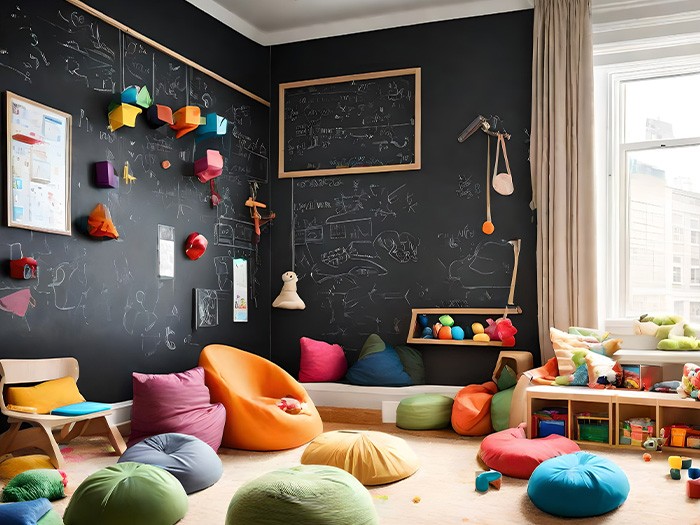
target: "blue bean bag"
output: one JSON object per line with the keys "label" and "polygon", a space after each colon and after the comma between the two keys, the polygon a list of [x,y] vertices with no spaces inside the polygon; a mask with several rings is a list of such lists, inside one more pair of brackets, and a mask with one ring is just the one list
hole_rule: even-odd
{"label": "blue bean bag", "polygon": [[544,512],[561,517],[588,517],[601,515],[616,509],[626,501],[630,488],[628,479],[624,472],[612,461],[586,452],[578,452],[547,459],[535,469],[528,483],[527,492],[534,505]]}
{"label": "blue bean bag", "polygon": [[188,494],[202,490],[216,483],[221,477],[223,473],[222,461],[208,444],[196,437],[178,433],[166,433],[150,437],[128,448],[117,462],[136,462],[161,467],[175,476]]}
{"label": "blue bean bag", "polygon": [[411,377],[406,371],[399,355],[394,348],[385,344],[377,334],[371,334],[364,344],[357,361],[350,368],[345,376],[347,381],[354,385],[369,386],[409,386],[413,384]]}

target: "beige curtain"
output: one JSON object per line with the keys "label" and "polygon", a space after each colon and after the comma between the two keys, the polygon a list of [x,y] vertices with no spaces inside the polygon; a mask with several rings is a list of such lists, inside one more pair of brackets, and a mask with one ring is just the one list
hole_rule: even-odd
{"label": "beige curtain", "polygon": [[532,104],[532,120],[530,153],[533,196],[532,206],[537,212],[537,259],[539,335],[543,363],[554,355],[548,333],[550,325],[565,330],[571,325],[595,327],[597,323],[595,209],[593,123],[593,78],[590,0],[534,0]]}

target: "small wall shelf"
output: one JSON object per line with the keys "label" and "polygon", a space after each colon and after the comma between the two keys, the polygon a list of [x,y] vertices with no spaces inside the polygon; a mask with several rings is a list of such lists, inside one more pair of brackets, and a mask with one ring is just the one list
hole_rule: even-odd
{"label": "small wall shelf", "polygon": [[[459,340],[447,339],[425,339],[421,337],[422,328],[418,322],[417,316],[423,314],[437,316],[443,315],[476,316],[501,316],[507,311],[508,315],[516,315],[522,313],[522,309],[518,306],[510,306],[506,308],[418,308],[412,309],[412,314],[406,343],[417,344],[444,345],[502,347],[501,341],[492,341],[486,342],[474,341],[470,339]],[[469,325],[473,322],[484,322],[484,318],[470,320]]]}

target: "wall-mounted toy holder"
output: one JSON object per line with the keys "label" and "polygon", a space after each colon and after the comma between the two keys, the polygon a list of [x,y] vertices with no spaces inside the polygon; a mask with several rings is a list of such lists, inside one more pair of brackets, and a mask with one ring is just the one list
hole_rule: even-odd
{"label": "wall-mounted toy holder", "polygon": [[23,258],[12,260],[10,262],[10,278],[26,280],[37,278],[38,272],[38,263],[34,258],[28,257],[21,257]]}
{"label": "wall-mounted toy holder", "polygon": [[185,253],[188,258],[192,260],[198,260],[205,252],[208,245],[208,240],[201,234],[197,232],[192,232],[187,238],[185,242]]}
{"label": "wall-mounted toy holder", "polygon": [[138,106],[144,109],[146,109],[150,107],[152,103],[152,98],[146,86],[141,87],[133,85],[123,90],[120,97],[122,103]]}
{"label": "wall-mounted toy holder", "polygon": [[[494,173],[494,189],[500,193],[499,189],[509,190],[506,178],[510,178],[510,170],[505,147],[505,139],[510,139],[510,134],[503,132],[491,131],[491,126],[487,119],[482,115],[478,115],[458,136],[457,140],[461,143],[471,136],[479,130],[486,134],[487,138],[486,199],[486,219],[482,226],[482,232],[487,235],[491,235],[495,231],[495,227],[492,221],[491,212],[490,192],[492,184],[491,177],[491,164],[490,155],[491,141],[490,137],[497,137],[498,142]],[[507,174],[497,174],[499,152],[501,148],[501,143],[504,154],[504,158],[507,166]],[[510,189],[510,193],[502,193],[505,195],[512,193],[512,180],[511,178]]]}
{"label": "wall-mounted toy holder", "polygon": [[113,165],[110,161],[100,161],[95,163],[95,183],[98,187],[105,188],[119,188],[119,178]]}
{"label": "wall-mounted toy holder", "polygon": [[143,110],[139,107],[124,103],[113,102],[108,109],[108,116],[109,124],[108,129],[113,132],[124,126],[131,127],[135,127],[136,118]]}
{"label": "wall-mounted toy holder", "polygon": [[221,175],[224,163],[223,158],[219,151],[215,150],[207,150],[205,156],[204,156],[194,161],[194,171],[199,181],[203,183]]}
{"label": "wall-mounted toy holder", "polygon": [[203,117],[200,118],[200,124],[196,131],[196,137],[197,141],[224,135],[226,134],[228,122],[225,118],[220,116],[215,113],[210,113]]}
{"label": "wall-mounted toy holder", "polygon": [[200,125],[201,121],[200,107],[195,106],[184,106],[173,113],[173,124],[169,126],[176,131],[176,138],[180,138],[186,134],[196,129]]}
{"label": "wall-mounted toy holder", "polygon": [[113,222],[108,208],[100,202],[92,211],[88,217],[87,224],[88,233],[93,237],[105,239],[118,239],[119,235],[117,230]]}
{"label": "wall-mounted toy holder", "polygon": [[146,111],[146,121],[149,127],[153,129],[157,129],[167,125],[172,126],[174,122],[173,119],[173,112],[171,108],[167,106],[158,104],[152,104]]}
{"label": "wall-mounted toy holder", "polygon": [[250,213],[254,226],[251,240],[254,246],[260,242],[261,228],[262,226],[272,221],[276,216],[275,212],[269,211],[264,215],[259,211],[262,209],[267,209],[266,205],[256,200],[258,185],[256,181],[251,184],[251,196],[246,200],[245,205],[250,208]]}

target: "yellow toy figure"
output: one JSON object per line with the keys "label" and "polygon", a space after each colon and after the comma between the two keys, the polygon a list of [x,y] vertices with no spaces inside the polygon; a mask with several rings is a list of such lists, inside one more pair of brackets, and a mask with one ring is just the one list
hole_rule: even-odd
{"label": "yellow toy figure", "polygon": [[127,160],[124,165],[123,172],[123,179],[126,185],[133,183],[136,179],[136,177],[132,175],[130,171],[129,163]]}

